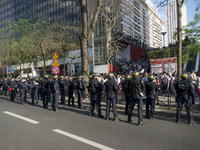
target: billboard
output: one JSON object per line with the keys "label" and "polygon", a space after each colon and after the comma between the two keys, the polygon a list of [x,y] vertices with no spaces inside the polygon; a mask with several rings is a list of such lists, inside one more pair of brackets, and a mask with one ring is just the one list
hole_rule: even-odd
{"label": "billboard", "polygon": [[152,59],[150,60],[151,66],[151,73],[156,73],[158,74],[163,72],[172,73],[176,71],[177,73],[177,64],[176,59],[177,61],[176,57],[171,57],[169,58],[164,58],[156,59]]}

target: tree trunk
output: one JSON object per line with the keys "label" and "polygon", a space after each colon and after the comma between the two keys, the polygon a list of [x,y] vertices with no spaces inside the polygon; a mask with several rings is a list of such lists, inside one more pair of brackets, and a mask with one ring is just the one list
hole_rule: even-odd
{"label": "tree trunk", "polygon": [[112,59],[109,60],[110,68],[109,72],[113,72],[113,64]]}
{"label": "tree trunk", "polygon": [[74,59],[71,59],[70,68],[70,76],[74,75],[73,74],[72,68],[73,60]]}
{"label": "tree trunk", "polygon": [[182,30],[181,22],[182,18],[181,20],[182,16],[181,9],[184,2],[184,0],[182,0],[182,2],[179,1],[181,0],[176,0],[177,4],[177,17],[178,15],[177,22],[178,20],[177,25],[177,36],[178,44],[177,59],[178,66],[177,70],[178,68],[178,72],[177,76],[178,74],[178,78],[179,80],[181,79],[182,69],[182,33],[181,28]]}
{"label": "tree trunk", "polygon": [[[88,45],[87,34],[88,30],[87,13],[87,4],[86,0],[80,0],[81,2],[81,9],[82,25],[82,32],[80,36],[80,42],[81,52],[82,68],[82,73],[84,77],[83,80],[84,86],[86,87],[89,81],[89,62]],[[83,94],[86,95],[86,93]]]}

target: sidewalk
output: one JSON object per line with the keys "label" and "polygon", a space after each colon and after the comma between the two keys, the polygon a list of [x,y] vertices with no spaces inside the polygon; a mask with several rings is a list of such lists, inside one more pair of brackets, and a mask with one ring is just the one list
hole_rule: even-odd
{"label": "sidewalk", "polygon": [[[161,96],[159,96],[159,105],[156,104],[155,109],[155,115],[165,116],[170,117],[175,117],[176,113],[176,103],[174,98],[171,99],[171,108],[169,109],[168,105],[168,101],[167,97]],[[200,105],[196,103],[197,104],[193,105],[193,112],[194,120],[200,120]],[[117,106],[116,105],[118,111],[124,111],[125,109],[125,101],[122,101],[118,103]],[[185,107],[183,106],[181,113],[182,116],[181,117],[186,119],[187,117],[187,115]],[[86,97],[83,101],[84,106],[90,107],[90,100],[87,98]],[[106,102],[101,102],[101,107],[105,109],[106,107]],[[143,108],[143,113],[145,114],[146,107],[144,103]],[[137,112],[137,103],[134,109],[134,112]],[[66,97],[66,100],[68,100],[68,97]],[[77,101],[78,100],[75,100],[75,104]]]}

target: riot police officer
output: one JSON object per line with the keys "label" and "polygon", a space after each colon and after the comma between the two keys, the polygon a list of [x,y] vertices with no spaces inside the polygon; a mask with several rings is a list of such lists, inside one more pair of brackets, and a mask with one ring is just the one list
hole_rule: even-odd
{"label": "riot police officer", "polygon": [[193,84],[189,81],[187,79],[188,75],[185,73],[183,73],[182,76],[182,80],[176,82],[175,87],[175,88],[177,95],[177,105],[176,122],[179,123],[180,123],[180,112],[182,109],[183,104],[185,103],[185,105],[187,113],[189,125],[192,125],[193,123],[193,119],[191,107],[191,102],[188,97],[188,93],[191,93],[193,88],[194,88]]}
{"label": "riot police officer", "polygon": [[10,100],[14,102],[14,100],[16,96],[17,83],[15,81],[13,77],[9,83],[9,85],[11,89]]}
{"label": "riot police officer", "polygon": [[[97,74],[93,74],[92,79],[90,79],[89,84],[90,100],[90,116],[94,116],[94,112],[95,106],[96,104],[97,113],[98,111],[98,116],[99,118],[103,118],[102,114],[101,113],[101,92],[104,88],[104,85],[100,83],[97,79]],[[104,80],[102,79],[101,79],[102,81]]]}
{"label": "riot police officer", "polygon": [[32,105],[34,105],[35,103],[34,99],[35,100],[36,98],[36,103],[37,105],[38,103],[38,95],[39,83],[35,81],[37,80],[33,79],[32,84],[30,86],[31,91]]}
{"label": "riot police officer", "polygon": [[7,78],[4,78],[3,85],[4,96],[7,96],[8,86],[8,82]]}
{"label": "riot police officer", "polygon": [[21,101],[20,99],[21,103],[21,104],[25,104],[25,91],[27,88],[27,84],[25,84],[26,80],[25,78],[22,78],[19,84],[20,91],[21,95]]}
{"label": "riot police officer", "polygon": [[114,75],[113,73],[109,73],[108,75],[108,79],[105,83],[105,89],[107,97],[106,110],[106,120],[110,119],[109,118],[110,110],[111,103],[112,101],[113,113],[115,122],[119,121],[116,108],[116,94],[119,89],[119,88],[115,80],[114,79]]}
{"label": "riot police officer", "polygon": [[44,108],[48,109],[48,105],[50,98],[50,82],[48,78],[50,76],[46,75],[45,74],[45,78],[41,81],[42,93],[43,108]]}
{"label": "riot police officer", "polygon": [[138,126],[142,126],[143,124],[142,112],[143,98],[142,100],[144,86],[143,85],[140,79],[139,78],[139,73],[137,72],[133,72],[133,77],[130,81],[129,83],[129,87],[131,91],[130,105],[129,110],[128,118],[128,122],[131,123],[132,112],[134,108],[136,102],[138,105]]}
{"label": "riot police officer", "polygon": [[128,110],[130,102],[131,93],[128,85],[129,84],[130,76],[131,75],[126,75],[126,79],[122,82],[122,89],[124,92],[125,97],[126,101],[125,108],[125,114],[128,114]]}
{"label": "riot police officer", "polygon": [[54,75],[53,79],[54,77],[54,82],[52,90],[52,95],[53,93],[52,97],[53,96],[52,102],[52,106],[51,110],[56,111],[58,111],[58,106],[59,92],[59,86],[58,79],[58,75]]}
{"label": "riot police officer", "polygon": [[70,100],[71,102],[72,100],[72,106],[74,107],[75,107],[74,102],[74,92],[76,88],[75,86],[75,82],[74,82],[72,77],[69,77],[68,86],[68,106],[71,106]]}
{"label": "riot police officer", "polygon": [[78,96],[78,108],[82,108],[81,109],[83,108],[83,103],[82,99],[83,95],[83,92],[85,89],[84,85],[82,81],[83,76],[79,76],[78,79],[77,84],[77,88],[76,88]]}
{"label": "riot police officer", "polygon": [[[148,78],[148,82],[145,83],[146,95],[147,99],[146,100],[146,118],[149,119],[154,119],[155,102],[155,98],[156,86],[154,82],[153,83],[154,77],[153,75],[149,75]],[[150,114],[149,112],[149,106],[151,106]]]}
{"label": "riot police officer", "polygon": [[64,78],[62,75],[59,82],[60,93],[61,95],[61,104],[64,105],[65,103],[65,92],[66,88],[64,80]]}

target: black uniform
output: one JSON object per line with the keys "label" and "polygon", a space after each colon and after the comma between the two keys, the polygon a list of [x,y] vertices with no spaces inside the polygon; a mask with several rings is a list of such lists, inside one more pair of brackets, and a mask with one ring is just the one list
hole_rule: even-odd
{"label": "black uniform", "polygon": [[7,96],[8,86],[8,80],[6,78],[3,82],[3,86],[4,96]]}
{"label": "black uniform", "polygon": [[38,95],[39,83],[35,82],[36,83],[32,83],[30,86],[31,92],[32,104],[35,104],[35,101],[34,101],[36,98],[36,105],[38,102]]}
{"label": "black uniform", "polygon": [[57,111],[58,110],[58,106],[59,92],[59,85],[58,80],[54,80],[54,81],[52,89],[53,98],[52,101],[52,107],[53,111]]}
{"label": "black uniform", "polygon": [[68,83],[68,106],[70,106],[71,105],[70,102],[72,99],[72,106],[74,107],[75,106],[74,103],[74,95],[73,97],[74,93],[74,92],[76,88],[76,82],[71,79],[70,79]]}
{"label": "black uniform", "polygon": [[106,112],[106,119],[109,119],[110,109],[111,103],[112,101],[113,112],[113,116],[114,114],[115,122],[118,118],[117,117],[116,102],[116,94],[119,89],[119,88],[116,82],[113,78],[109,78],[105,83],[105,90],[107,95],[107,99]]}
{"label": "black uniform", "polygon": [[77,88],[76,88],[78,96],[78,106],[79,108],[83,108],[83,103],[82,99],[83,95],[83,90],[84,92],[85,88],[83,84],[82,79],[78,79],[77,84]]}
{"label": "black uniform", "polygon": [[64,105],[65,103],[65,92],[66,88],[64,80],[61,79],[59,83],[60,92],[61,96],[61,104]]}
{"label": "black uniform", "polygon": [[177,95],[177,109],[176,120],[179,124],[180,120],[180,112],[182,109],[183,103],[185,103],[186,110],[187,112],[188,120],[190,124],[193,123],[193,120],[191,106],[191,102],[188,97],[189,95],[192,91],[194,87],[192,84],[192,83],[185,79],[185,81],[183,78],[183,80],[176,82],[175,87],[175,88]]}
{"label": "black uniform", "polygon": [[10,100],[13,101],[14,101],[14,100],[16,96],[17,83],[15,81],[11,81],[10,80],[9,85],[12,90],[11,91]]}
{"label": "black uniform", "polygon": [[131,123],[132,112],[134,108],[136,102],[138,105],[138,125],[142,125],[143,124],[142,111],[143,103],[142,94],[144,87],[141,81],[138,77],[134,77],[130,80],[129,85],[129,87],[131,91],[130,105],[129,110],[128,118],[128,122]]}
{"label": "black uniform", "polygon": [[90,114],[92,117],[94,114],[93,115],[95,107],[96,104],[96,108],[98,113],[98,117],[102,118],[103,117],[101,113],[101,92],[104,88],[104,85],[100,83],[100,82],[95,79],[90,79],[89,85],[90,99]]}
{"label": "black uniform", "polygon": [[27,84],[25,84],[25,82],[20,81],[19,85],[21,96],[21,104],[24,104],[25,102],[25,97],[26,99],[25,95],[25,91],[27,88]]}
{"label": "black uniform", "polygon": [[128,114],[128,110],[130,102],[131,94],[131,92],[129,88],[129,80],[131,79],[125,79],[122,83],[122,89],[123,89],[126,101],[125,110],[125,114]]}
{"label": "black uniform", "polygon": [[[146,118],[150,119],[151,118],[153,119],[154,118],[155,102],[155,96],[156,86],[154,82],[153,81],[152,79],[150,82],[149,80],[146,84],[145,82],[146,94],[147,99],[146,104]],[[150,114],[149,112],[149,106],[151,106]]]}
{"label": "black uniform", "polygon": [[42,95],[43,107],[44,108],[48,109],[48,105],[50,98],[50,82],[48,78],[44,78],[41,82],[42,91]]}

